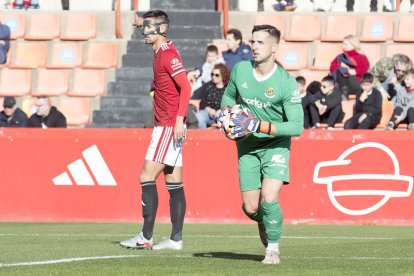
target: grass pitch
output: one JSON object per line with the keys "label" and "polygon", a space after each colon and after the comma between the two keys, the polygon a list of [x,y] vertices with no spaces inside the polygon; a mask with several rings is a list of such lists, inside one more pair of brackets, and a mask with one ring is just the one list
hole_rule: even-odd
{"label": "grass pitch", "polygon": [[[276,266],[260,264],[265,251],[258,237],[257,226],[252,224],[244,225],[185,224],[184,239],[184,251],[174,251],[128,250],[120,247],[117,242],[133,237],[140,229],[142,225],[132,224],[94,223],[0,223],[0,275],[275,275],[276,273],[286,275],[414,275],[414,227],[356,226],[334,226],[288,225],[284,226],[281,247],[281,264]],[[154,238],[156,243],[170,234],[170,224],[156,225]]]}

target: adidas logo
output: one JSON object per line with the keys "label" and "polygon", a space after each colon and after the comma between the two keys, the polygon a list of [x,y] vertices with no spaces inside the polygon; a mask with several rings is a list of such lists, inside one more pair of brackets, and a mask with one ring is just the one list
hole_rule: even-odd
{"label": "adidas logo", "polygon": [[248,89],[248,87],[247,82],[245,82],[240,86],[243,88]]}
{"label": "adidas logo", "polygon": [[[74,180],[75,185],[84,186],[91,186],[95,185],[106,186],[116,186],[117,184],[112,174],[102,156],[96,145],[94,145],[81,152],[86,163],[80,158],[75,161],[71,163],[67,166],[69,172],[64,172],[53,179],[54,185],[73,185],[72,179]],[[72,178],[71,180],[70,174]]]}

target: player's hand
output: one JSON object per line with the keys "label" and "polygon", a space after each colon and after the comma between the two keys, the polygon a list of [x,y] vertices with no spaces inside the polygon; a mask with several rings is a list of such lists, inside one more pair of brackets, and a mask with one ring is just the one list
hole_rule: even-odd
{"label": "player's hand", "polygon": [[144,19],[140,17],[135,14],[134,19],[133,27],[134,26],[138,28],[141,28],[143,25]]}
{"label": "player's hand", "polygon": [[216,120],[217,126],[218,128],[222,128],[224,121],[226,118],[226,117],[230,115],[230,112],[231,108],[227,105],[225,105],[221,110],[218,115]]}
{"label": "player's hand", "polygon": [[257,132],[258,129],[260,124],[260,121],[255,118],[252,113],[247,115],[241,114],[237,114],[231,119],[234,125],[233,129],[232,127],[232,133],[236,136],[234,137],[240,138],[246,136],[247,134]]}
{"label": "player's hand", "polygon": [[176,123],[174,127],[174,144],[178,144],[182,143],[182,141],[185,135],[185,131],[184,127],[183,118],[182,116],[177,116]]}

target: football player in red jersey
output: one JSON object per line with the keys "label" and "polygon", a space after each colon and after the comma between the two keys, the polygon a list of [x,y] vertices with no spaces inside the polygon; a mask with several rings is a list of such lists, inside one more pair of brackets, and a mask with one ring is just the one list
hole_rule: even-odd
{"label": "football player in red jersey", "polygon": [[[181,58],[172,41],[168,40],[166,35],[169,27],[168,15],[160,9],[144,13],[143,18],[135,16],[135,25],[142,28],[142,33],[145,43],[151,45],[154,52],[154,62],[153,66],[154,76],[154,98],[153,102],[154,116],[154,128],[151,140],[140,176],[140,181],[142,189],[142,210],[144,221],[143,229],[135,238],[119,243],[124,247],[136,249],[152,249],[156,250],[167,249],[179,250],[183,248],[182,237],[183,222],[186,209],[186,203],[182,180],[182,146],[185,135],[185,116],[189,102],[191,90]],[[172,231],[171,236],[153,247],[153,230],[158,204],[158,195],[155,181],[163,171],[170,198],[170,213],[172,225]]]}

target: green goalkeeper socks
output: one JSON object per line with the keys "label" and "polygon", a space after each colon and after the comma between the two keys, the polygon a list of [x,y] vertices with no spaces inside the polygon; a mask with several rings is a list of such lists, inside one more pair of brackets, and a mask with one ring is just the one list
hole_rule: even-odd
{"label": "green goalkeeper socks", "polygon": [[263,211],[263,222],[266,228],[266,232],[267,238],[269,243],[277,243],[280,241],[282,229],[283,217],[282,211],[279,204],[277,200],[269,203],[267,202],[262,202],[261,207]]}

